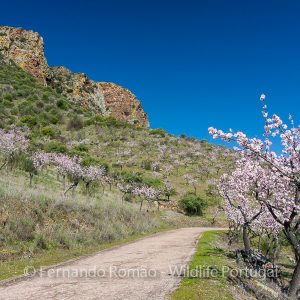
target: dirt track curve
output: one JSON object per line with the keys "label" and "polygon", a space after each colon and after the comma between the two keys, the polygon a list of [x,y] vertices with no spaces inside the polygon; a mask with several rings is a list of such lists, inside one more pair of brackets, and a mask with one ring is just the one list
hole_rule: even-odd
{"label": "dirt track curve", "polygon": [[162,233],[121,246],[103,251],[58,267],[43,271],[30,278],[25,278],[16,282],[0,286],[0,300],[7,300],[31,300],[50,299],[63,300],[67,299],[90,300],[153,300],[168,299],[168,295],[177,287],[180,281],[180,276],[169,275],[177,267],[185,266],[191,258],[195,250],[196,243],[202,232],[217,228],[194,228],[183,228]]}

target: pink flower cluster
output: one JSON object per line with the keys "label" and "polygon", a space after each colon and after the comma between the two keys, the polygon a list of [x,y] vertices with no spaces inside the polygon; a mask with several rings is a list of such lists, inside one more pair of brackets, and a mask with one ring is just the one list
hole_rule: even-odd
{"label": "pink flower cluster", "polygon": [[152,187],[145,185],[140,185],[134,184],[128,183],[130,184],[125,184],[120,182],[120,183],[117,184],[118,189],[124,193],[129,193],[135,196],[142,197],[143,197],[148,200],[154,200],[158,199],[161,194],[161,191]]}
{"label": "pink flower cluster", "polygon": [[[234,133],[231,129],[228,134],[211,127],[207,130],[215,138],[220,138],[226,141],[235,141],[240,147],[240,153],[243,159],[238,161],[236,170],[230,175],[224,175],[221,180],[219,186],[221,195],[225,202],[225,210],[229,219],[239,224],[243,225],[243,228],[251,226],[253,230],[259,231],[263,229],[275,231],[281,229],[292,247],[297,258],[297,266],[294,271],[291,282],[289,293],[292,299],[296,298],[296,293],[300,283],[299,273],[300,263],[300,242],[299,238],[300,224],[300,127],[295,127],[292,117],[290,116],[290,127],[283,122],[280,117],[274,114],[270,119],[268,115],[267,107],[265,103],[265,95],[261,95],[260,99],[263,104],[262,112],[265,122],[263,139],[253,138],[248,138],[244,133],[238,132]],[[272,144],[271,138],[277,138],[281,143],[282,148],[281,153],[277,154],[271,150]]]}
{"label": "pink flower cluster", "polygon": [[[253,231],[260,231],[262,228],[266,230],[272,228],[276,233],[282,227],[273,217],[267,207],[266,202],[272,186],[272,196],[282,200],[285,196],[285,189],[282,190],[282,185],[278,185],[278,180],[267,170],[262,167],[259,162],[254,162],[246,158],[242,158],[237,162],[237,166],[234,172],[230,175],[224,174],[221,178],[218,186],[220,194],[224,200],[224,209],[228,219],[239,226],[249,225]],[[278,216],[283,222],[285,218],[284,214],[278,212]]]}
{"label": "pink flower cluster", "polygon": [[11,130],[8,132],[3,131],[5,130],[0,129],[0,154],[6,159],[4,160],[9,160],[16,155],[22,152],[27,150],[29,144],[28,140],[24,135],[19,129],[16,128]]}
{"label": "pink flower cluster", "polygon": [[71,157],[67,155],[59,153],[52,153],[38,152],[33,155],[33,164],[36,169],[40,170],[44,167],[51,165],[56,169],[58,173],[64,176],[69,176],[70,178],[79,180],[81,179],[87,182],[98,181],[102,179],[106,174],[105,168],[101,166],[91,166],[85,167],[81,165],[81,161],[79,157],[75,156]]}

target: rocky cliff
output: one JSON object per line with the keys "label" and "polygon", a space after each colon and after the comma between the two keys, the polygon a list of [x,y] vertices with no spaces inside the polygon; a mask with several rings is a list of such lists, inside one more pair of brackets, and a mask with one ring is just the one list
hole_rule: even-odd
{"label": "rocky cliff", "polygon": [[84,73],[73,73],[64,67],[49,67],[44,54],[44,45],[43,38],[37,33],[18,28],[4,26],[0,28],[0,52],[7,61],[12,60],[24,70],[45,84],[51,86],[64,95],[71,101],[75,101],[86,107],[99,111],[102,115],[115,117],[118,120],[128,122],[137,126],[149,127],[148,115],[143,111],[141,104],[135,96],[128,90],[113,83],[97,82],[90,80]]}

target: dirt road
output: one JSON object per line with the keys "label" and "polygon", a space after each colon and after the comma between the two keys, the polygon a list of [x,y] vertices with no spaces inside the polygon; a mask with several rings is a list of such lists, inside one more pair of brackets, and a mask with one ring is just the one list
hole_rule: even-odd
{"label": "dirt road", "polygon": [[180,281],[180,276],[169,275],[174,272],[175,267],[179,268],[187,264],[194,252],[197,241],[202,232],[209,230],[209,228],[184,228],[163,233],[112,249],[100,252],[91,256],[77,260],[66,265],[42,271],[31,278],[26,278],[15,283],[0,287],[0,299],[6,300],[31,299],[54,299],[61,300],[65,299],[114,300],[140,300],[145,299],[150,300],[167,299],[170,292],[176,288]]}

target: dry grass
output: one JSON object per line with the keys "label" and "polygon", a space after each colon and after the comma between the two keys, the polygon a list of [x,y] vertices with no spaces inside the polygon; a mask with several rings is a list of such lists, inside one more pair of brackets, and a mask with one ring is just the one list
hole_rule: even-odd
{"label": "dry grass", "polygon": [[55,181],[43,185],[39,184],[33,188],[26,187],[25,177],[8,172],[5,177],[1,176],[0,187],[0,261],[7,261],[35,255],[42,251],[57,249],[73,249],[115,241],[135,234],[148,232],[161,225],[156,213],[140,212],[137,205],[129,203],[122,204],[120,195],[114,191],[96,192],[94,197],[89,197],[79,192],[64,197],[59,187],[54,188]]}

